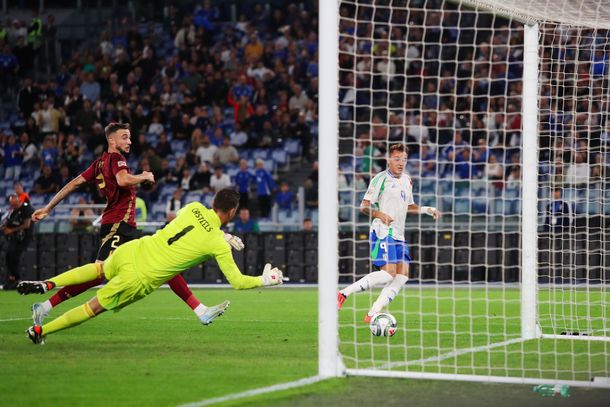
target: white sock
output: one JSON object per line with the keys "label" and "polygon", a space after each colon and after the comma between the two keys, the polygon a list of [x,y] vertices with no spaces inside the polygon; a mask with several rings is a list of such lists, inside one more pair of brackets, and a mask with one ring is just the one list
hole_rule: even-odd
{"label": "white sock", "polygon": [[202,304],[200,304],[193,310],[198,317],[199,317],[203,316],[206,311],[209,308]]}
{"label": "white sock", "polygon": [[385,287],[369,311],[368,315],[373,315],[378,313],[392,301],[400,291],[405,284],[409,280],[407,276],[401,274],[397,274],[394,278],[392,282]]}
{"label": "white sock", "polygon": [[41,305],[43,309],[48,314],[53,307],[53,306],[50,301],[51,300],[47,300],[42,303],[41,304]]}
{"label": "white sock", "polygon": [[376,286],[383,285],[391,281],[393,277],[390,274],[383,270],[379,270],[381,271],[372,272],[363,277],[359,280],[347,287],[340,291],[343,295],[348,296],[352,294],[357,292],[361,292],[367,290]]}

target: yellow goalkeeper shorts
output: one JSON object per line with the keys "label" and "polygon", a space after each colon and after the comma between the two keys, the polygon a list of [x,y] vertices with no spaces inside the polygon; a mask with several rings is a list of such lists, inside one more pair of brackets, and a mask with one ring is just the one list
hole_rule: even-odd
{"label": "yellow goalkeeper shorts", "polygon": [[113,310],[118,311],[124,307],[143,298],[152,292],[153,290],[144,286],[141,282],[136,272],[136,267],[134,261],[137,256],[138,242],[139,241],[135,240],[122,245],[104,262],[104,270],[105,278],[109,281],[106,285],[97,291],[97,297],[101,306],[108,310]]}

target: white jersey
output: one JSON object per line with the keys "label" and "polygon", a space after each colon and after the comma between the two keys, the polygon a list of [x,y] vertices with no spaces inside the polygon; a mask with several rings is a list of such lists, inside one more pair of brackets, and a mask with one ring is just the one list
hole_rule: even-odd
{"label": "white jersey", "polygon": [[376,175],[371,181],[363,200],[368,200],[373,208],[390,216],[393,220],[389,226],[384,224],[380,219],[375,218],[371,225],[371,232],[374,230],[378,238],[382,239],[388,236],[392,237],[396,240],[405,241],[404,232],[408,206],[414,203],[411,177],[403,172],[399,178],[395,177],[387,170]]}

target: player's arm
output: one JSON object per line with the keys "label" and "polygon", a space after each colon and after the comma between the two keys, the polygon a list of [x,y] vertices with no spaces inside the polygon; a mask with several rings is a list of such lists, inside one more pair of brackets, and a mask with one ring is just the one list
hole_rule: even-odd
{"label": "player's arm", "polygon": [[389,225],[393,220],[393,218],[383,212],[380,211],[373,208],[370,201],[366,199],[363,199],[360,206],[360,212],[373,218],[377,218],[381,220],[384,224]]}
{"label": "player's arm", "polygon": [[134,175],[129,173],[126,169],[121,169],[123,170],[118,171],[115,176],[118,184],[121,187],[128,187],[137,185],[144,182],[149,182],[154,183],[155,181],[154,176],[152,172],[144,171],[140,174]]}
{"label": "player's arm", "polygon": [[442,215],[440,211],[434,207],[424,206],[420,206],[416,204],[413,203],[408,206],[408,208],[407,212],[413,214],[425,214],[431,216],[436,220],[440,219]]}
{"label": "player's arm", "polygon": [[75,190],[88,181],[81,175],[79,175],[63,187],[51,200],[46,206],[42,208],[37,210],[33,213],[31,218],[35,222],[39,221],[45,218],[54,208],[56,206]]}
{"label": "player's arm", "polygon": [[235,263],[230,250],[223,250],[223,252],[215,256],[215,257],[220,269],[233,288],[238,290],[255,288],[257,287],[281,284],[283,283],[283,277],[282,273],[279,269],[275,268],[272,269],[270,264],[267,264],[261,276],[251,276],[243,275]]}

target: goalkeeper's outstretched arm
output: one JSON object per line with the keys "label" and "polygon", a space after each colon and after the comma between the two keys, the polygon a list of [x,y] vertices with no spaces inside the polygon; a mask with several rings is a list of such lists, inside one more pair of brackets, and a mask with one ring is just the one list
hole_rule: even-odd
{"label": "goalkeeper's outstretched arm", "polygon": [[245,289],[249,289],[264,286],[283,284],[283,276],[281,270],[274,268],[269,264],[266,264],[262,276],[248,276],[241,273],[234,261],[230,250],[227,251],[215,257],[221,271],[233,288],[240,290]]}

